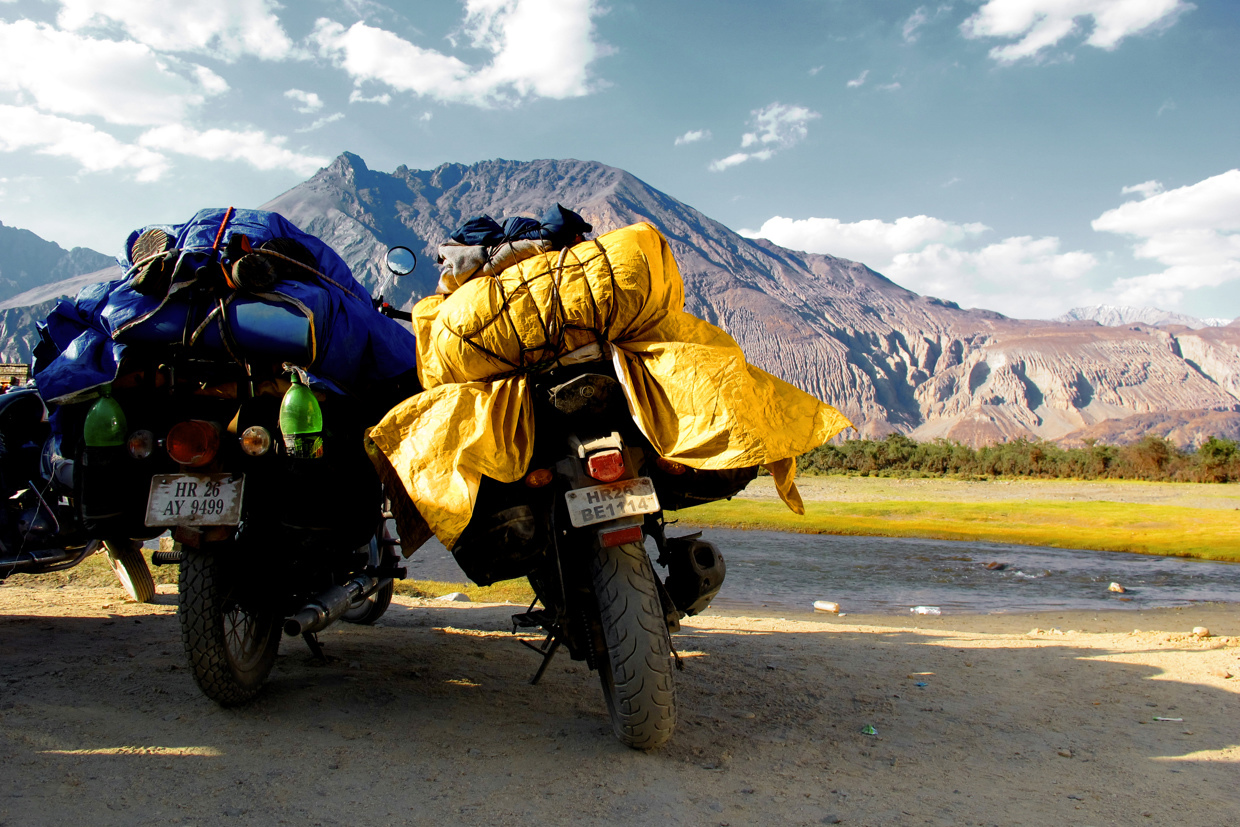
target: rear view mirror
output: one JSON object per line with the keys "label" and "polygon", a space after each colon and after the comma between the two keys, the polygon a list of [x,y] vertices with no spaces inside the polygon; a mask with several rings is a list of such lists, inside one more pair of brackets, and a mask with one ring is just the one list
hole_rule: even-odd
{"label": "rear view mirror", "polygon": [[409,248],[402,246],[397,246],[389,249],[385,257],[385,263],[388,270],[395,276],[403,276],[413,272],[416,266],[416,256]]}

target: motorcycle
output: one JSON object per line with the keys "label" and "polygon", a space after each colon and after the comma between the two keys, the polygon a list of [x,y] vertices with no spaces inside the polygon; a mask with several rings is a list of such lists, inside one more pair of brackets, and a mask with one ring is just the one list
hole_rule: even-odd
{"label": "motorcycle", "polygon": [[[109,335],[126,347],[111,381],[85,393],[63,394],[53,416],[63,458],[60,475],[73,489],[72,516],[85,534],[131,544],[172,532],[173,550],[154,554],[153,563],[179,565],[179,616],[182,640],[192,676],[204,694],[225,707],[247,702],[261,690],[274,664],[282,636],[301,636],[315,654],[323,656],[316,634],[338,620],[369,625],[382,617],[405,570],[398,565],[400,541],[388,530],[389,508],[382,484],[364,449],[364,431],[409,388],[394,380],[358,395],[299,366],[325,363],[315,355],[315,338],[336,333],[315,326],[334,307],[333,322],[362,331],[385,324],[382,298],[338,301],[321,288],[321,281],[356,291],[357,284],[329,271],[305,246],[318,240],[301,234],[301,244],[282,237],[265,246],[286,280],[312,270],[312,286],[274,283],[273,273],[245,273],[237,261],[270,267],[252,248],[233,252],[233,273],[218,265],[224,225],[273,214],[233,214],[224,214],[213,248],[174,248],[168,232],[153,255],[132,254],[136,265],[125,290],[113,289],[108,308],[137,306],[129,321],[114,325]],[[412,271],[416,258],[401,247],[388,255],[388,270],[394,276]],[[129,285],[163,277],[157,302],[134,300]],[[61,373],[35,374],[61,390]],[[163,262],[163,274],[141,269],[141,261]],[[112,323],[119,313],[106,309],[100,316]]]}
{"label": "motorcycle", "polygon": [[[514,629],[539,629],[546,635],[541,645],[524,641],[543,658],[530,683],[537,683],[562,644],[575,659],[597,670],[615,735],[628,746],[645,751],[660,746],[672,736],[676,716],[675,669],[682,666],[671,639],[684,617],[702,612],[720,590],[727,569],[718,548],[696,535],[669,537],[662,511],[730,497],[756,476],[757,467],[728,471],[699,471],[659,457],[635,425],[610,360],[610,345],[594,344],[561,358],[554,367],[533,375],[537,436],[530,470],[520,482],[502,484],[488,477],[482,480],[473,519],[451,551],[466,574],[480,585],[525,576],[537,596],[527,611],[513,616]],[[668,570],[665,579],[656,575],[644,544],[649,536],[658,550],[657,564]]]}
{"label": "motorcycle", "polygon": [[71,465],[58,455],[58,442],[53,439],[46,407],[35,388],[15,388],[0,396],[0,493],[6,505],[0,512],[0,583],[13,574],[40,574],[72,569],[94,554],[103,553],[129,598],[142,604],[154,601],[155,583],[139,543],[126,538],[98,539],[85,530],[76,507]]}

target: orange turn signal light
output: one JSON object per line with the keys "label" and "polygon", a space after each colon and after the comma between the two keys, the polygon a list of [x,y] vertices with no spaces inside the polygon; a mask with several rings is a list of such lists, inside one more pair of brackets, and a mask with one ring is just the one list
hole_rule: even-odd
{"label": "orange turn signal light", "polygon": [[540,488],[550,484],[553,480],[553,474],[551,470],[547,469],[538,469],[528,473],[525,477],[523,481],[526,486],[532,488]]}
{"label": "orange turn signal light", "polygon": [[688,467],[680,463],[660,457],[656,459],[656,466],[669,475],[678,476],[684,474],[689,470]]}

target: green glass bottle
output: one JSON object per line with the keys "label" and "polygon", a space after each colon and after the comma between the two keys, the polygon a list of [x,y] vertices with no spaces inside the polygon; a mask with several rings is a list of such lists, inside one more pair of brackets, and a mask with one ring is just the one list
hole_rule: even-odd
{"label": "green glass bottle", "polygon": [[308,459],[321,458],[323,454],[323,424],[321,408],[311,389],[302,382],[300,375],[294,372],[290,386],[282,398],[279,414],[279,424],[288,456],[295,459]]}
{"label": "green glass bottle", "polygon": [[83,437],[86,447],[115,447],[125,445],[127,437],[127,421],[123,410],[118,402],[111,395],[111,385],[103,387],[103,396],[91,407],[85,418],[83,428]]}

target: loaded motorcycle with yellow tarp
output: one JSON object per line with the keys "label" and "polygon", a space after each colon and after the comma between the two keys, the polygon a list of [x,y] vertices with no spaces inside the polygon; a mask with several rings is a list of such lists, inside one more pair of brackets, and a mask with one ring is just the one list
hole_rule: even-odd
{"label": "loaded motorcycle with yellow tarp", "polygon": [[[653,749],[668,740],[675,726],[674,653],[670,637],[683,617],[703,611],[721,587],[725,566],[719,550],[695,536],[669,537],[662,511],[730,497],[767,467],[788,507],[804,513],[793,478],[796,458],[851,425],[836,409],[746,362],[740,347],[726,332],[685,312],[683,284],[667,241],[654,226],[642,222],[585,241],[591,226],[558,205],[551,213],[561,231],[551,235],[526,218],[501,227],[485,218],[468,223],[440,250],[442,276],[437,294],[420,301],[412,310],[422,392],[395,406],[370,433],[372,458],[397,495],[393,508],[407,550],[434,534],[451,551],[467,575],[480,585],[527,576],[538,598],[513,624],[545,632],[535,683],[560,647],[598,671],[615,732],[621,742],[638,749]],[[665,576],[658,577],[645,550],[646,537],[653,538]]]}

